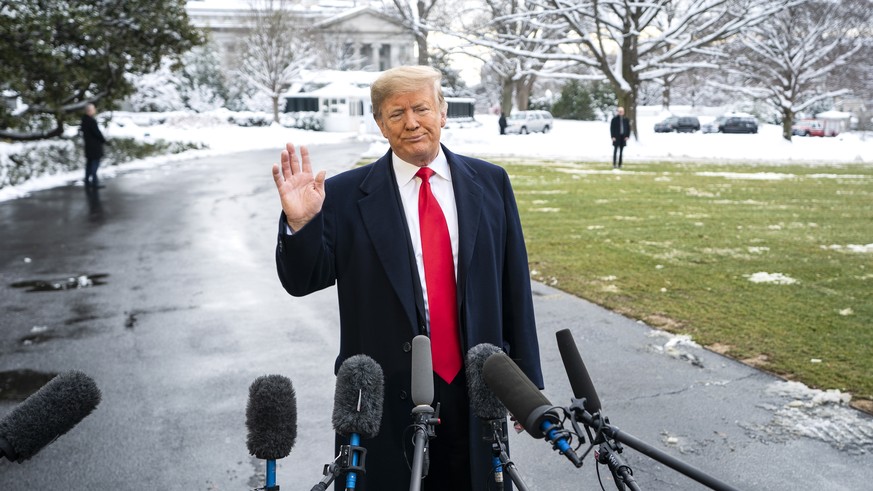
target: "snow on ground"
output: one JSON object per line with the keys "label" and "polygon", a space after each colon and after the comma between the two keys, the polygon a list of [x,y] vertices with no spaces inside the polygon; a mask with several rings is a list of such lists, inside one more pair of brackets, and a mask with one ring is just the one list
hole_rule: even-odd
{"label": "snow on ground", "polygon": [[[761,124],[759,134],[654,134],[652,125],[664,116],[656,111],[641,112],[639,141],[632,140],[624,151],[625,171],[633,171],[633,162],[667,160],[760,164],[801,163],[825,166],[841,166],[847,164],[873,165],[873,136],[849,133],[833,138],[796,138],[790,143],[781,139],[781,126]],[[328,133],[290,129],[276,125],[267,127],[238,127],[208,116],[184,115],[167,118],[168,123],[148,126],[138,123],[134,115],[119,114],[105,133],[107,137],[131,137],[144,140],[157,139],[201,142],[209,146],[208,150],[195,150],[176,155],[153,157],[116,166],[103,166],[101,176],[110,177],[118,173],[219,154],[275,148],[277,154],[289,140],[298,146],[355,140],[373,142],[363,157],[379,157],[388,150],[387,142],[379,135],[355,133]],[[443,132],[443,141],[453,152],[482,157],[527,158],[605,162],[603,172],[611,172],[612,151],[607,123],[556,120],[554,130],[547,134],[499,135],[496,115],[477,115],[477,123],[451,124]],[[830,391],[822,393],[795,382],[774,384],[774,391],[792,400],[784,406],[774,408],[774,420],[765,427],[748,429],[756,434],[780,435],[797,434],[819,439],[854,452],[873,452],[873,425],[845,406],[851,395]],[[26,196],[31,192],[81,180],[81,170],[38,178],[17,186],[0,189],[0,201]],[[657,335],[668,336],[667,342],[654,347],[655,351],[696,364],[701,361],[691,352],[699,348],[689,337],[676,337],[654,330]],[[759,272],[748,276],[750,281],[789,284],[796,281],[779,273]],[[795,177],[785,173],[756,173],[752,171],[728,176],[737,179],[782,179]],[[868,253],[873,251],[873,244],[860,244],[821,246],[850,253]],[[14,145],[0,143],[0,154],[8,152]],[[840,315],[853,315],[850,308]],[[702,124],[714,119],[701,117]]]}
{"label": "snow on ground", "polygon": [[[714,162],[743,162],[753,164],[803,163],[830,165],[857,163],[873,164],[873,137],[855,133],[846,133],[834,138],[795,137],[790,144],[781,138],[781,126],[761,124],[759,134],[655,134],[652,126],[664,116],[656,110],[641,108],[639,141],[632,139],[624,150],[625,170],[633,170],[634,161],[680,160]],[[373,142],[364,157],[378,157],[388,150],[387,141],[379,135],[356,133],[329,133],[291,129],[276,125],[265,127],[241,127],[225,123],[223,118],[208,114],[173,114],[164,124],[147,126],[139,115],[128,113],[115,113],[112,123],[105,131],[107,137],[132,137],[144,140],[157,139],[200,142],[209,146],[208,150],[189,151],[182,154],[149,158],[116,166],[103,166],[100,171],[103,176],[110,177],[119,172],[224,153],[275,148],[278,153],[287,140],[299,145],[339,142],[354,139]],[[474,123],[450,123],[443,133],[443,141],[453,152],[475,156],[611,162],[612,148],[607,122],[556,120],[554,129],[547,134],[499,135],[497,117],[492,115],[477,115]],[[0,201],[25,196],[30,192],[65,184],[80,179],[78,171],[40,177],[17,186],[0,189]],[[731,176],[740,179],[777,179],[792,178],[789,174],[750,172]],[[14,145],[0,143],[0,153],[8,152]],[[701,117],[704,124],[714,117]]]}
{"label": "snow on ground", "polygon": [[765,283],[783,285],[793,284],[797,282],[797,280],[781,273],[757,272],[751,275],[745,275],[748,279],[750,281],[754,283]]}

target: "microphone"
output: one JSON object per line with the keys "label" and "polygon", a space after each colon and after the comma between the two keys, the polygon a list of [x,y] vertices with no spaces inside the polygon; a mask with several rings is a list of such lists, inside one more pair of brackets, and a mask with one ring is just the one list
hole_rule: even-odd
{"label": "microphone", "polygon": [[431,343],[429,337],[422,335],[418,335],[412,339],[411,368],[411,393],[413,402],[415,406],[412,410],[413,422],[412,426],[414,449],[409,491],[420,491],[422,479],[427,476],[429,468],[429,461],[428,440],[435,437],[434,426],[440,424],[439,417],[439,403],[435,412],[431,406],[434,398],[434,392]]}
{"label": "microphone", "polygon": [[101,400],[101,393],[93,379],[80,371],[70,371],[58,375],[17,406],[0,421],[0,457],[4,456],[10,461],[22,462],[31,458],[43,448],[71,429],[94,410]]}
{"label": "microphone", "polygon": [[429,406],[433,403],[434,394],[431,343],[429,337],[422,335],[413,337],[412,344],[411,386],[412,400],[416,406]]}
{"label": "microphone", "polygon": [[295,392],[289,378],[275,374],[258,377],[249,387],[249,397],[246,409],[247,445],[250,454],[259,459],[266,460],[266,490],[279,490],[275,482],[276,460],[287,457],[295,443],[297,434],[297,413]]}
{"label": "microphone", "polygon": [[639,489],[633,478],[633,473],[618,455],[623,450],[616,442],[622,443],[714,490],[721,491],[738,491],[734,487],[648,444],[610,424],[609,419],[602,415],[601,403],[569,329],[556,332],[558,346],[575,398],[570,408],[574,421],[581,421],[587,428],[594,428],[597,435],[596,440],[592,438],[592,445],[599,443],[600,447],[597,456],[598,463],[607,464],[616,479],[616,483],[623,482],[629,489]]}
{"label": "microphone", "polygon": [[[337,374],[332,424],[337,433],[350,436],[351,468],[364,471],[366,455],[366,450],[359,446],[361,437],[373,439],[379,432],[383,410],[384,392],[384,376],[380,365],[369,356],[361,354],[347,358],[341,365]],[[356,489],[357,472],[351,470],[346,476],[346,490]]]}
{"label": "microphone", "polygon": [[505,353],[500,352],[490,356],[484,364],[484,373],[486,383],[512,414],[519,420],[530,435],[537,439],[547,438],[560,453],[564,455],[577,467],[582,467],[582,462],[570,446],[565,436],[561,422],[562,418],[558,411],[521,370]]}
{"label": "microphone", "polygon": [[569,329],[563,329],[556,333],[557,342],[560,354],[573,391],[575,399],[585,400],[583,404],[586,410],[593,414],[600,412],[601,408],[601,404],[595,388],[583,361],[579,353],[577,346]]}
{"label": "microphone", "polygon": [[486,384],[483,373],[483,365],[490,356],[501,351],[498,347],[487,343],[482,343],[475,346],[468,351],[465,363],[467,378],[469,398],[474,414],[479,417],[492,433],[491,437],[498,446],[494,456],[492,454],[492,467],[494,471],[494,479],[497,484],[503,483],[503,467],[500,458],[500,446],[506,440],[503,427],[506,417],[507,409]]}
{"label": "microphone", "polygon": [[483,372],[485,362],[491,355],[502,352],[498,347],[487,343],[481,343],[470,349],[467,354],[465,365],[467,377],[469,398],[474,412],[478,417],[484,420],[505,419],[507,410],[503,403],[498,399],[486,383]]}

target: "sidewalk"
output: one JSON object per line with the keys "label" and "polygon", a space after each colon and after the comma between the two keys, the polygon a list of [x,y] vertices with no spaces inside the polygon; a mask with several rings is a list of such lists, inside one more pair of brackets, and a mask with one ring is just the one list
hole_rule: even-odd
{"label": "sidewalk", "polygon": [[[619,429],[739,489],[769,489],[854,490],[868,489],[873,481],[873,418],[840,403],[837,394],[811,390],[760,371],[643,324],[541,284],[534,284],[534,295],[547,397],[555,405],[569,405],[572,394],[553,333],[569,327],[601,400],[603,413]],[[582,469],[576,469],[546,443],[521,434],[512,437],[513,458],[530,488],[554,491],[598,488],[593,457],[589,455]],[[706,487],[628,447],[623,454],[641,489],[695,490]],[[606,489],[613,488],[607,467],[601,467]]]}

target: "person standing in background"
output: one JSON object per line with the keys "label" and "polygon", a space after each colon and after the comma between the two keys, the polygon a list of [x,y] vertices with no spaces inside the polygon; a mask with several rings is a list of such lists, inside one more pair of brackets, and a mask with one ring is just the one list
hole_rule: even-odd
{"label": "person standing in background", "polygon": [[613,169],[619,169],[622,167],[622,158],[623,150],[630,135],[630,129],[629,120],[624,115],[624,107],[618,107],[617,111],[617,115],[612,118],[610,126],[610,130],[613,147]]}
{"label": "person standing in background", "polygon": [[83,136],[86,162],[84,183],[86,187],[91,187],[96,188],[100,187],[98,182],[97,171],[104,153],[104,144],[107,143],[94,116],[97,114],[95,105],[90,103],[85,106],[85,112],[81,120],[81,132]]}
{"label": "person standing in background", "polygon": [[500,131],[500,135],[504,135],[505,134],[505,130],[507,126],[507,121],[504,113],[502,111],[498,120]]}

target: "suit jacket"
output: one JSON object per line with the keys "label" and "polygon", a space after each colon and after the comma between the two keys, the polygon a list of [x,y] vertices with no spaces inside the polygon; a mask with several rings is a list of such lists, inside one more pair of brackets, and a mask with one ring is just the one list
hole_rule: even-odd
{"label": "suit jacket", "polygon": [[617,115],[612,118],[610,125],[610,131],[611,137],[615,139],[613,144],[617,146],[625,146],[626,141],[630,135],[630,130],[629,121],[626,117]]}
{"label": "suit jacket", "polygon": [[81,131],[83,136],[85,153],[86,159],[90,160],[103,158],[104,153],[103,146],[106,142],[104,137],[95,118],[87,115],[83,115],[81,121]]}
{"label": "suit jacket", "polygon": [[[276,258],[279,277],[286,291],[297,297],[337,284],[340,313],[340,343],[335,372],[346,358],[360,353],[370,356],[382,367],[385,377],[385,401],[380,434],[374,439],[361,441],[368,452],[366,479],[374,491],[408,488],[410,474],[401,446],[409,447],[410,435],[403,432],[411,421],[411,339],[425,332],[421,291],[406,221],[398,193],[390,152],[370,165],[347,171],[326,180],[326,197],[322,210],[311,222],[291,236],[284,233],[285,214],[281,216]],[[503,348],[539,388],[543,386],[530,286],[527,255],[516,205],[506,170],[484,161],[454,154],[443,148],[451,170],[459,222],[458,285],[457,289],[462,348],[465,352],[479,343],[490,343]],[[490,446],[481,439],[479,420],[470,420],[470,445],[474,463],[472,467],[475,486],[484,485],[490,466]]]}

